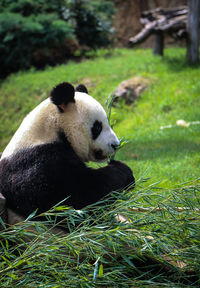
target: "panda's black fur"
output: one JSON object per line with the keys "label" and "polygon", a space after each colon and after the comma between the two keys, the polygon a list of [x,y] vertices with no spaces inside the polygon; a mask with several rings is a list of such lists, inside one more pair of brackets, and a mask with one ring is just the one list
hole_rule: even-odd
{"label": "panda's black fur", "polygon": [[[75,152],[63,131],[58,131],[58,140],[52,143],[43,144],[32,147],[22,149],[8,157],[3,158],[0,162],[0,191],[6,199],[7,207],[19,214],[25,217],[37,209],[38,214],[46,211],[64,199],[66,199],[64,204],[74,207],[76,209],[80,209],[99,200],[112,191],[120,190],[134,183],[134,179],[131,169],[126,165],[118,161],[112,161],[105,167],[97,169],[88,168],[85,164]],[[58,106],[63,102],[62,93],[63,86],[58,89],[52,91],[51,96]],[[73,97],[69,95],[68,101],[73,101]],[[71,86],[68,86],[69,90],[72,91]],[[57,97],[57,92],[59,92],[59,97]],[[78,88],[83,89],[83,87]]]}
{"label": "panda's black fur", "polygon": [[46,211],[59,202],[68,197],[69,197],[64,203],[71,206],[76,209],[80,209],[99,200],[110,192],[122,189],[134,182],[130,168],[118,161],[111,161],[109,165],[103,168],[95,169],[88,168],[80,159],[73,150],[70,144],[64,135],[60,131],[60,142],[52,143],[24,149],[18,152],[9,158],[2,159],[0,163],[0,173],[1,177],[0,184],[0,189],[7,201],[7,207],[10,208],[21,215],[26,217],[37,208],[39,214]]}

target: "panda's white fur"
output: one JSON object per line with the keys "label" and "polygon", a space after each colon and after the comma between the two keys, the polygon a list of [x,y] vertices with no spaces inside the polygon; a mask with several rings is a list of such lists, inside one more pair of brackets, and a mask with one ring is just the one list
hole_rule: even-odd
{"label": "panda's white fur", "polygon": [[9,156],[21,149],[28,147],[32,147],[43,143],[53,141],[56,137],[56,133],[54,128],[55,126],[54,120],[55,118],[53,114],[56,114],[56,108],[50,103],[50,99],[47,99],[41,103],[25,117],[22,123],[3,152],[1,159]]}
{"label": "panda's white fur", "polygon": [[[51,143],[57,140],[58,135],[57,134],[58,129],[62,129],[77,154],[84,162],[91,161],[96,161],[93,151],[98,150],[102,150],[106,160],[106,158],[111,154],[115,152],[111,145],[119,146],[119,141],[110,126],[105,112],[100,103],[86,93],[79,92],[75,92],[75,103],[68,103],[66,106],[62,106],[65,113],[60,113],[56,106],[51,101],[49,98],[45,100],[26,116],[19,128],[2,154],[2,159],[11,155],[20,149],[34,146],[46,143]],[[102,123],[103,127],[102,131],[97,139],[93,140],[91,136],[91,130],[93,123],[97,120]]]}

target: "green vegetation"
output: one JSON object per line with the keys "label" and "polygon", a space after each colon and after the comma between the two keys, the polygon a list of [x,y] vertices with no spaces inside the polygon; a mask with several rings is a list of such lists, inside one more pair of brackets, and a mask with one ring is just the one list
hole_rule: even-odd
{"label": "green vegetation", "polygon": [[68,81],[77,84],[83,82],[88,86],[89,92],[105,106],[105,101],[121,81],[136,76],[142,76],[150,79],[151,85],[142,95],[141,99],[131,106],[126,106],[122,103],[112,110],[111,120],[115,123],[114,128],[120,138],[125,138],[129,142],[117,153],[116,158],[127,162],[132,168],[137,179],[144,177],[150,177],[152,182],[163,181],[163,186],[173,185],[195,179],[199,177],[200,155],[199,157],[200,146],[199,133],[200,125],[191,125],[187,127],[175,126],[171,128],[161,130],[160,126],[175,124],[177,120],[182,119],[188,122],[200,120],[200,114],[199,110],[200,104],[200,67],[188,67],[185,62],[185,50],[176,48],[167,50],[165,58],[156,57],[148,50],[115,50],[110,58],[110,51],[97,51],[97,58],[77,63],[70,63],[53,68],[49,68],[44,71],[38,71],[32,70],[28,73],[19,73],[10,77],[1,84],[0,91],[0,147],[2,151],[26,114],[41,101],[48,97],[49,93],[53,86],[63,81]]}
{"label": "green vegetation", "polygon": [[[200,185],[191,185],[182,189],[167,191],[168,197],[163,196],[163,190],[158,190],[155,185],[145,186],[140,182],[137,188],[137,193],[130,192],[115,194],[101,206],[91,208],[78,211],[62,207],[57,207],[45,215],[49,218],[55,213],[65,216],[70,233],[62,233],[56,236],[41,222],[32,223],[28,221],[5,230],[1,231],[0,268],[1,287],[22,287],[26,288],[49,287],[53,288],[58,287],[116,287],[120,288],[139,287],[171,287],[175,288],[192,287],[199,287],[199,269],[200,265],[199,252],[200,226],[199,212],[194,209],[200,206],[199,201]],[[144,212],[133,212],[126,207],[159,207],[162,211]],[[115,216],[119,213],[123,214],[131,223],[116,223]],[[191,208],[183,212],[178,212],[174,207],[186,206]],[[116,201],[113,206],[113,199]],[[82,221],[82,225],[77,225]]]}
{"label": "green vegetation", "polygon": [[[134,190],[115,193],[103,202],[103,206],[95,206],[78,211],[64,207],[56,207],[47,213],[48,223],[53,223],[52,215],[65,216],[70,234],[54,235],[43,222],[26,222],[4,230],[0,233],[0,269],[1,287],[160,287],[199,287],[200,267],[199,253],[200,241],[199,196],[200,190],[199,177],[200,155],[199,124],[183,127],[175,125],[177,120],[183,119],[187,122],[200,121],[200,71],[199,67],[188,67],[185,62],[185,50],[179,48],[167,49],[164,58],[152,56],[151,50],[135,50],[117,49],[113,52],[106,50],[98,50],[95,58],[78,63],[73,62],[43,71],[31,70],[27,73],[21,72],[10,77],[0,84],[0,146],[2,151],[26,114],[34,107],[48,96],[53,86],[63,81],[68,81],[74,84],[85,83],[90,93],[104,105],[108,97],[123,80],[136,76],[141,76],[149,79],[151,84],[138,101],[128,107],[121,101],[112,110],[110,119],[119,138],[129,142],[117,152],[116,158],[124,161],[133,169],[137,182]],[[117,214],[125,216],[126,222],[119,223],[114,219]],[[139,212],[133,209],[154,207],[153,211]],[[174,125],[170,128],[160,129],[161,126]],[[176,207],[182,207],[181,213]],[[35,232],[30,226],[35,226]]]}
{"label": "green vegetation", "polygon": [[110,36],[111,32],[112,16],[114,12],[114,7],[113,3],[108,1],[86,0],[58,0],[60,1],[51,0],[47,1],[43,0],[18,0],[14,1],[6,0],[1,0],[0,5],[0,58],[1,66],[0,77],[4,77],[21,69],[26,69],[32,66],[41,68],[48,64],[53,65],[64,62],[78,50],[91,49],[95,49],[98,47],[105,47],[110,44]]}

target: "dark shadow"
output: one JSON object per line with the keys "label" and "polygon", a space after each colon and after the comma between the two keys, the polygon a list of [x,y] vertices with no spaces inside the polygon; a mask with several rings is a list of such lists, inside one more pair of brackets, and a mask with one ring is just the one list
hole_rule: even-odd
{"label": "dark shadow", "polygon": [[[169,70],[175,72],[179,72],[187,68],[191,68],[191,67],[195,69],[199,69],[200,67],[200,62],[196,63],[198,64],[189,65],[186,60],[186,55],[180,54],[182,55],[178,56],[179,57],[167,55],[163,57],[163,61]],[[186,54],[186,49],[185,52]]]}

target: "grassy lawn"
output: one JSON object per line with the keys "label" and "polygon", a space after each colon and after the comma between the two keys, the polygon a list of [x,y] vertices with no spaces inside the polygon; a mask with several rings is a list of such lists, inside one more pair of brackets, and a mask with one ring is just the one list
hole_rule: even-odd
{"label": "grassy lawn", "polygon": [[105,105],[106,100],[119,83],[126,79],[136,76],[142,76],[150,79],[150,87],[135,104],[127,107],[122,103],[116,108],[112,109],[112,121],[115,125],[114,129],[120,138],[128,139],[128,144],[117,154],[116,158],[127,162],[132,168],[137,179],[144,177],[151,178],[152,182],[163,181],[163,186],[186,182],[199,177],[200,155],[200,125],[192,125],[188,128],[175,126],[170,129],[161,130],[160,126],[175,124],[177,120],[182,119],[188,122],[200,120],[200,67],[188,67],[185,62],[185,50],[178,48],[173,49],[166,49],[164,59],[153,56],[151,50],[115,50],[112,56],[107,51],[98,51],[99,57],[78,63],[72,63],[52,68],[48,68],[44,71],[32,71],[13,75],[2,83],[0,87],[0,150],[2,151],[26,114],[41,101],[47,97],[53,86],[62,81],[68,81],[77,84],[83,82],[87,85],[91,95]]}
{"label": "grassy lawn", "polygon": [[[117,152],[116,158],[124,161],[133,169],[137,184],[135,190],[112,195],[111,199],[117,200],[113,203],[109,198],[102,206],[92,207],[93,214],[86,208],[81,212],[61,207],[47,213],[49,218],[55,211],[66,217],[70,234],[54,236],[41,221],[34,223],[36,231],[31,230],[29,221],[4,230],[0,234],[0,271],[1,287],[76,287],[192,287],[200,287],[200,262],[199,258],[200,248],[200,186],[199,181],[200,173],[200,124],[183,127],[175,125],[177,120],[183,119],[187,122],[200,121],[200,66],[188,67],[185,61],[185,49],[177,48],[166,49],[164,58],[153,56],[151,50],[138,50],[116,49],[112,54],[108,51],[97,51],[98,57],[78,63],[70,63],[41,71],[33,70],[12,75],[1,83],[0,90],[0,151],[2,151],[26,114],[48,96],[53,86],[63,81],[67,81],[74,84],[85,83],[90,93],[105,106],[107,98],[123,80],[140,75],[150,80],[150,86],[134,104],[127,106],[122,102],[112,109],[111,121],[119,138],[124,138],[129,142]],[[159,207],[161,211],[134,212],[133,209],[139,207]],[[117,214],[123,214],[129,222],[119,224],[114,219]],[[178,212],[176,207],[188,207],[184,211]],[[172,125],[170,128],[160,129],[160,127]],[[36,234],[36,238],[29,238]]]}

